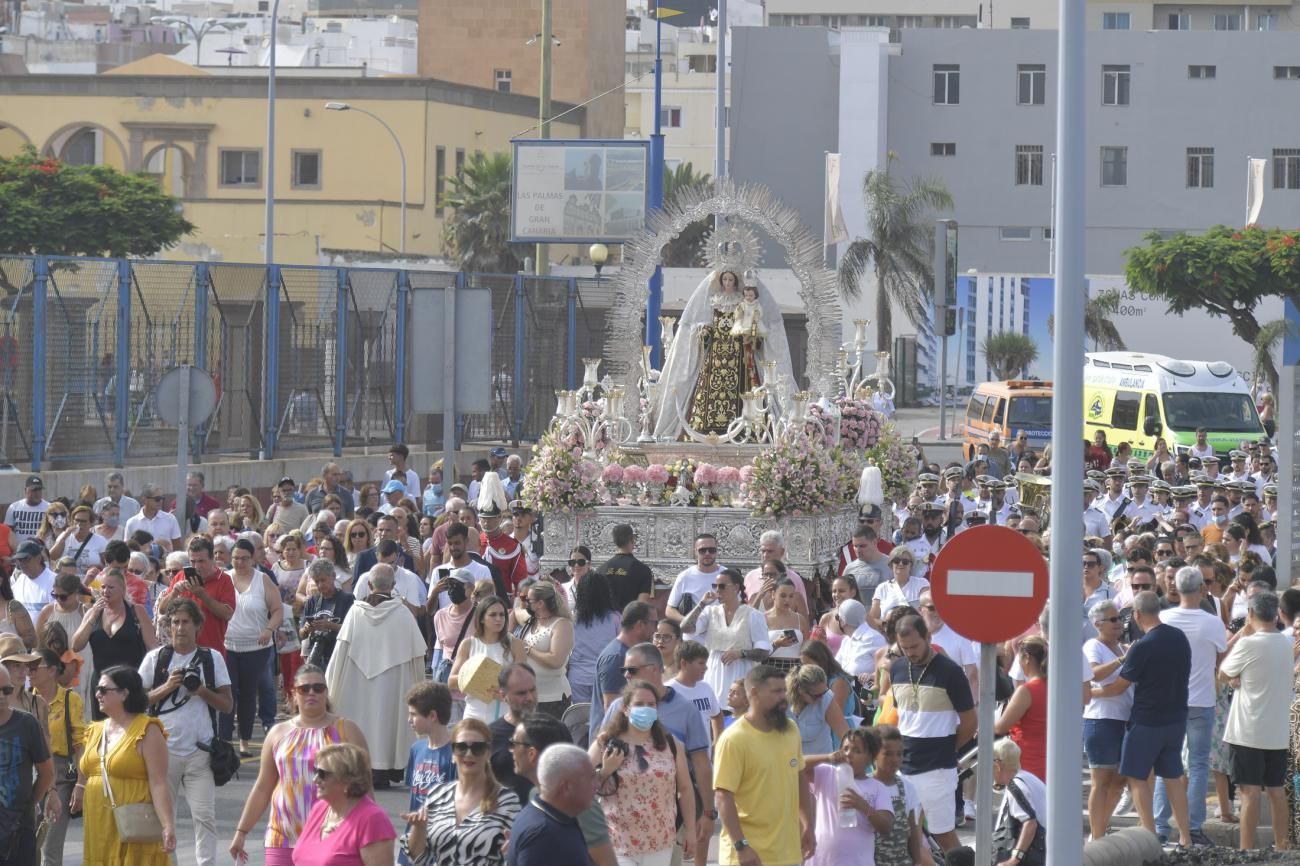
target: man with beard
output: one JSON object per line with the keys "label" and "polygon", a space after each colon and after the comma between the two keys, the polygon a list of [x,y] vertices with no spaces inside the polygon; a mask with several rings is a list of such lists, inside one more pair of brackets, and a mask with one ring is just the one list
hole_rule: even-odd
{"label": "man with beard", "polygon": [[714,780],[716,803],[723,827],[718,860],[724,866],[793,866],[811,858],[815,852],[813,801],[808,778],[802,769],[803,759],[799,730],[789,719],[784,674],[776,668],[759,663],[744,678],[750,709],[723,732],[716,745]]}
{"label": "man with beard", "polygon": [[928,626],[922,616],[908,615],[899,620],[895,630],[898,646],[903,655],[890,666],[891,691],[900,716],[898,726],[904,737],[903,775],[914,785],[921,800],[929,829],[945,852],[959,845],[955,827],[954,793],[957,787],[957,748],[970,742],[976,731],[976,716],[970,685],[965,672],[958,663],[934,650],[930,643]]}

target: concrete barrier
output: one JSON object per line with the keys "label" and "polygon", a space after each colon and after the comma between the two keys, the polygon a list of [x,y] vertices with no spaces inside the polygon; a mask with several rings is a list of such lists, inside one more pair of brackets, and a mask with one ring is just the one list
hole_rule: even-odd
{"label": "concrete barrier", "polygon": [[1140,827],[1131,827],[1084,844],[1082,866],[1141,866],[1158,862],[1162,859],[1163,851],[1158,839],[1154,834]]}

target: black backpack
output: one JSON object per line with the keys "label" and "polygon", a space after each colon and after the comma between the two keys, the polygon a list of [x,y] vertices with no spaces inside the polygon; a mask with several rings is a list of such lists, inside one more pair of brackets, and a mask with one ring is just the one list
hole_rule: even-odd
{"label": "black backpack", "polygon": [[[198,749],[209,753],[215,786],[220,787],[239,775],[240,757],[233,745],[218,736],[219,727],[215,708],[208,707],[213,729],[213,738],[208,744],[198,743]],[[174,648],[170,644],[162,646],[155,664],[154,680],[150,688],[157,689],[166,681],[170,673],[169,667],[174,655]],[[209,688],[215,689],[215,666],[210,649],[200,646],[196,650],[203,676],[204,684]],[[164,713],[157,704],[148,711],[155,717]],[[186,700],[167,711],[173,711],[191,699],[187,695]]]}

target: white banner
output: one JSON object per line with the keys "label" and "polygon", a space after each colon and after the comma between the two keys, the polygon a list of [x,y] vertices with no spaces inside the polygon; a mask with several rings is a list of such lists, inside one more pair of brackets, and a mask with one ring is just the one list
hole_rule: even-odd
{"label": "white banner", "polygon": [[826,197],[824,219],[824,246],[846,242],[850,239],[840,204],[840,165],[841,155],[837,153],[826,153],[825,173],[826,177]]}
{"label": "white banner", "polygon": [[1268,160],[1250,158],[1248,162],[1247,214],[1246,225],[1248,226],[1257,222],[1262,208],[1265,186],[1265,174]]}

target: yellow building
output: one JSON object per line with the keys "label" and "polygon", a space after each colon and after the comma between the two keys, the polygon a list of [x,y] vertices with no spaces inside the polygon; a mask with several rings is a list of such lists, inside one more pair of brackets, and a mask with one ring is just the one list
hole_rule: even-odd
{"label": "yellow building", "polygon": [[[424,78],[338,78],[281,69],[277,84],[277,139],[275,173],[275,260],[289,264],[317,264],[322,250],[395,254],[400,248],[401,174],[396,146],[383,125],[359,112],[326,111],[328,101],[345,102],[381,117],[401,140],[407,163],[407,255],[441,255],[444,218],[451,213],[439,205],[447,181],[474,152],[509,152],[511,138],[535,125],[537,98]],[[160,54],[97,76],[0,76],[0,155],[13,155],[25,144],[73,163],[100,163],[155,175],[164,188],[180,197],[196,231],[164,255],[174,259],[261,262],[264,248],[266,113],[266,75],[208,75]],[[583,138],[584,111],[580,108],[552,126],[555,138]]]}

